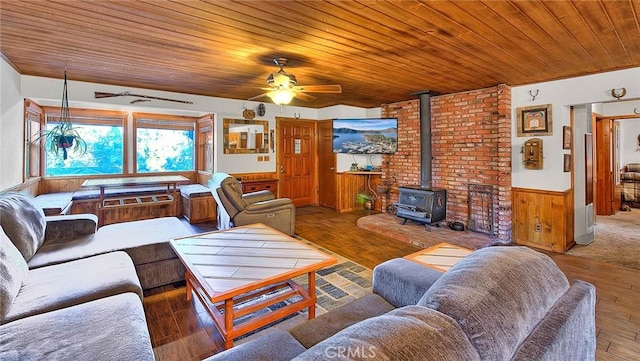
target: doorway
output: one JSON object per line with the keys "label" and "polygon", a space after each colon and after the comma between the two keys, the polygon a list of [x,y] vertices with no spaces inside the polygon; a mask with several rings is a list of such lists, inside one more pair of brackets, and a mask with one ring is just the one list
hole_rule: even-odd
{"label": "doorway", "polygon": [[296,207],[312,205],[317,205],[316,180],[317,171],[315,165],[317,120],[276,117],[277,141],[277,170],[279,174],[279,195],[283,198],[290,198]]}

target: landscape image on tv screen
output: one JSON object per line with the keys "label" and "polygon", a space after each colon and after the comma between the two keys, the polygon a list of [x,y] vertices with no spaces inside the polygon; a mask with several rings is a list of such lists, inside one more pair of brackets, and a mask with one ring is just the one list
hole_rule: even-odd
{"label": "landscape image on tv screen", "polygon": [[334,153],[362,154],[389,154],[397,152],[397,118],[363,118],[359,119],[333,119],[333,149]]}

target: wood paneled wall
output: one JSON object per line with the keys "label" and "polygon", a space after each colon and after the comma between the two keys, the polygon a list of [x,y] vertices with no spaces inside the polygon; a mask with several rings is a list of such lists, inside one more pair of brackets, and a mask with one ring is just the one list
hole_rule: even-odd
{"label": "wood paneled wall", "polygon": [[41,181],[41,177],[37,177],[28,180],[16,186],[0,191],[0,193],[14,191],[19,191],[28,193],[34,196],[38,196],[39,185]]}
{"label": "wood paneled wall", "polygon": [[574,202],[572,189],[562,192],[517,188],[512,188],[513,204],[513,228],[512,239],[515,243],[557,252],[564,253],[574,245],[574,224],[573,213]]}
{"label": "wood paneled wall", "polygon": [[[357,194],[363,192],[371,193],[367,184],[367,178],[370,177],[370,187],[375,190],[377,185],[381,182],[381,175],[377,174],[356,174],[346,172],[336,174],[337,180],[337,210],[339,212],[347,212],[363,208],[363,206],[357,202]],[[382,203],[380,197],[375,201],[375,210],[381,211]]]}
{"label": "wood paneled wall", "polygon": [[[81,184],[87,179],[92,178],[132,177],[137,177],[144,176],[144,174],[132,174],[130,175],[116,175],[94,176],[67,177],[43,178],[40,183],[38,194],[58,192],[70,192],[82,190]],[[196,172],[180,172],[179,174],[189,179],[193,183],[198,183],[199,179]],[[157,176],[162,174],[153,174]]]}

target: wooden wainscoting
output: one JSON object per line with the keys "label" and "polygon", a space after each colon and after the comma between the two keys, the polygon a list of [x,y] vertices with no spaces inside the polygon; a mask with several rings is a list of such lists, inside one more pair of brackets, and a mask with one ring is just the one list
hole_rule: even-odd
{"label": "wooden wainscoting", "polygon": [[33,195],[34,197],[38,195],[39,186],[41,181],[41,177],[36,177],[28,180],[23,183],[17,185],[4,190],[1,190],[0,193],[8,192],[12,191],[19,192],[24,192]]}
{"label": "wooden wainscoting", "polygon": [[557,252],[564,253],[574,245],[574,209],[573,190],[568,190],[563,192],[516,188],[512,188],[513,203],[512,230],[512,239],[515,243]]}
{"label": "wooden wainscoting", "polygon": [[[81,186],[86,179],[122,177],[140,177],[146,174],[127,174],[125,175],[111,175],[89,176],[67,177],[43,178],[40,183],[38,194],[60,192],[70,192],[84,190]],[[181,175],[189,179],[191,183],[199,183],[199,178],[197,172],[180,172],[178,173],[170,173],[173,174]],[[164,173],[155,173],[152,175],[167,175]]]}
{"label": "wooden wainscoting", "polygon": [[[381,179],[380,173],[376,172],[367,173],[367,172],[346,172],[342,173],[337,173],[336,188],[338,191],[336,195],[337,199],[337,206],[336,210],[339,212],[348,212],[363,208],[363,205],[358,204],[357,197],[359,193],[364,192],[371,194],[369,187],[375,190]],[[381,211],[382,203],[380,198],[378,198],[375,203],[375,210]],[[369,185],[367,183],[369,180]]]}

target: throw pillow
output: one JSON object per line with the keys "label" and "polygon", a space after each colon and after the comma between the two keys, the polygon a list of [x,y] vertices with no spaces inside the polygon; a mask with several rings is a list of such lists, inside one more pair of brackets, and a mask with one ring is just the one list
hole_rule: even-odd
{"label": "throw pillow", "polygon": [[26,262],[20,253],[6,235],[1,226],[0,229],[0,324],[8,312],[20,289],[24,280],[27,276],[28,268]]}
{"label": "throw pillow", "polygon": [[29,261],[44,241],[46,222],[44,212],[36,203],[34,198],[30,194],[19,192],[8,192],[0,195],[0,224],[8,237],[23,256],[25,261]]}

